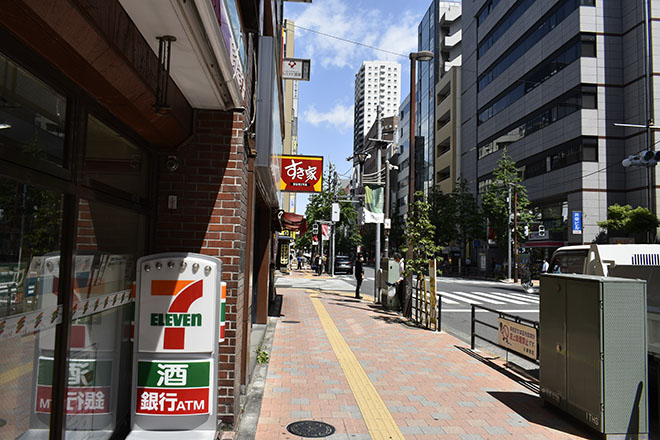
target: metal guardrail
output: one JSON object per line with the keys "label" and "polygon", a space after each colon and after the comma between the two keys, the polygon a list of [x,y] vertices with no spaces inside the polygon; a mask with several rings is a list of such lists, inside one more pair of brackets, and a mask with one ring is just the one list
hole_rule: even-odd
{"label": "metal guardrail", "polygon": [[[539,357],[539,338],[540,334],[539,329],[539,322],[524,318],[519,316],[482,306],[471,304],[471,349],[475,350],[475,342],[477,338],[490,343],[503,349],[509,353],[512,353],[534,363],[538,365],[540,364]],[[523,353],[513,350],[506,346],[501,345],[498,341],[493,341],[476,333],[476,323],[495,330],[499,332],[499,328],[489,323],[476,319],[476,309],[478,308],[498,315],[498,318],[503,318],[519,324],[524,324],[535,330],[536,340],[536,357],[534,358],[528,356]]]}

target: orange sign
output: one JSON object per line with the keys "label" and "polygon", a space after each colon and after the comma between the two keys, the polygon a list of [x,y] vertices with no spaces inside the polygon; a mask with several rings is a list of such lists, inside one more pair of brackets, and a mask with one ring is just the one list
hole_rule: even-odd
{"label": "orange sign", "polygon": [[281,162],[281,183],[280,190],[287,192],[321,192],[322,188],[323,166],[323,156],[304,156],[292,155],[284,156],[280,156]]}

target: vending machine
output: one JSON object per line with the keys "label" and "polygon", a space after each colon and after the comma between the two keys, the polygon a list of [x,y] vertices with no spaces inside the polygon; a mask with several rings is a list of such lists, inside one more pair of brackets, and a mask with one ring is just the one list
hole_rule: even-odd
{"label": "vending machine", "polygon": [[127,439],[215,439],[217,424],[218,354],[219,343],[224,336],[224,296],[221,281],[221,261],[217,258],[193,253],[165,253],[143,257],[137,261],[136,316],[133,376],[132,431]]}

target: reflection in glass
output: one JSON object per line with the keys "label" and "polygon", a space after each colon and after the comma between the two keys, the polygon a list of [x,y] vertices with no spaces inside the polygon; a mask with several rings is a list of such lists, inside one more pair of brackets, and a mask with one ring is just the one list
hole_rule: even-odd
{"label": "reflection in glass", "polygon": [[51,162],[59,166],[64,166],[64,142],[66,107],[66,98],[59,94],[24,70],[0,53],[0,148],[5,149],[12,153],[19,152],[29,158],[42,160]]}
{"label": "reflection in glass", "polygon": [[[0,438],[16,438],[30,431],[45,429],[46,435],[49,422],[50,390],[52,384],[52,350],[42,352],[51,359],[51,363],[41,368],[36,368],[39,362],[40,346],[52,346],[57,318],[57,290],[59,275],[59,266],[51,257],[59,253],[62,210],[62,198],[60,194],[6,179],[0,178],[0,351],[0,369],[6,380],[0,380],[0,417],[6,424],[0,426]],[[39,400],[37,383],[41,384],[41,390],[47,390],[49,395]]]}
{"label": "reflection in glass", "polygon": [[111,205],[84,200],[79,200],[76,242],[76,253],[73,296],[73,319],[70,330],[69,363],[69,374],[67,384],[66,417],[66,438],[109,439],[116,427],[130,422],[131,380],[120,373],[131,370],[132,345],[129,339],[131,319],[131,290],[135,277],[136,259],[143,253],[146,222],[143,215]]}
{"label": "reflection in glass", "polygon": [[145,197],[147,188],[147,175],[148,171],[146,157],[146,153],[115,131],[92,116],[88,116],[88,120],[84,167],[86,184],[101,189],[112,189],[121,191],[126,194],[128,199],[132,196]]}

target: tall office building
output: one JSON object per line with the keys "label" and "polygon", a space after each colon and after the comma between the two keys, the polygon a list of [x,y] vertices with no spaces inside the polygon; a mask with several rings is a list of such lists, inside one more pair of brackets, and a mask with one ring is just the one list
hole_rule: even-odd
{"label": "tall office building", "polygon": [[[516,161],[533,205],[539,208],[547,234],[535,244],[547,250],[566,243],[590,243],[600,232],[597,222],[606,218],[607,207],[614,203],[646,206],[649,187],[646,167],[622,167],[623,158],[655,146],[655,133],[642,127],[648,122],[657,120],[653,91],[658,89],[659,58],[656,50],[651,63],[647,63],[645,31],[648,27],[645,18],[646,1],[596,0],[482,0],[464,3],[462,99],[462,175],[472,182],[481,195],[485,189],[503,149]],[[616,123],[640,124],[642,128],[621,128]],[[650,22],[660,15],[656,8]],[[654,186],[655,168],[651,168]]]}
{"label": "tall office building", "polygon": [[403,217],[407,214],[409,173],[409,139],[410,117],[410,95],[409,93],[399,107],[399,140],[398,151],[396,155],[396,164],[398,167],[396,189],[396,206],[394,206],[392,212],[398,211],[399,215]]}
{"label": "tall office building", "polygon": [[435,105],[435,124],[433,140],[435,148],[434,165],[434,184],[445,194],[451,193],[455,189],[457,180],[460,175],[460,120],[461,90],[460,86],[462,53],[461,4],[452,2],[439,2],[438,33],[438,71],[439,75],[435,87],[434,101]]}
{"label": "tall office building", "polygon": [[[298,137],[297,133],[298,127],[298,80],[293,80],[283,79],[284,89],[284,122],[285,134],[283,142],[283,154],[288,155],[294,155],[298,154]],[[285,19],[282,31],[283,35],[283,49],[284,57],[293,59],[294,55],[295,22]],[[282,195],[282,201],[281,206],[285,211],[295,213],[296,207],[296,193],[283,192]]]}
{"label": "tall office building", "polygon": [[[418,27],[418,51],[432,51],[435,57],[429,62],[419,62],[417,66],[416,92],[416,116],[415,133],[416,137],[415,154],[415,190],[428,194],[433,185],[438,181],[437,166],[442,166],[442,172],[439,177],[442,182],[450,177],[443,174],[454,167],[446,163],[449,156],[444,154],[449,150],[444,147],[445,142],[451,143],[446,129],[441,132],[440,146],[436,142],[436,135],[450,120],[451,115],[443,113],[441,122],[436,120],[436,105],[440,100],[436,98],[436,85],[452,67],[461,65],[461,2],[433,0]],[[442,111],[451,100],[443,104]],[[437,164],[438,156],[444,156]],[[443,81],[442,88],[446,85]],[[441,97],[443,102],[445,96]]]}
{"label": "tall office building", "polygon": [[364,137],[376,121],[377,113],[377,108],[380,104],[381,118],[398,115],[400,99],[401,67],[398,62],[380,61],[364,61],[355,78],[354,117],[354,152],[361,152],[364,147]]}

